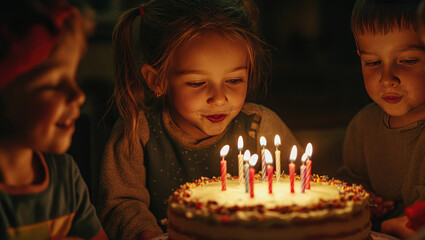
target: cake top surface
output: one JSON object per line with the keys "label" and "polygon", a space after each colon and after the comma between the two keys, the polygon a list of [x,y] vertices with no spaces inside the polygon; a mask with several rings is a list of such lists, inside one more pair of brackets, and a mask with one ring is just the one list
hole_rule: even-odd
{"label": "cake top surface", "polygon": [[269,195],[268,188],[268,183],[260,180],[261,176],[257,173],[254,183],[254,198],[251,198],[249,193],[245,193],[245,184],[240,184],[237,177],[230,177],[227,181],[227,191],[222,191],[220,178],[202,178],[192,183],[186,183],[173,193],[169,200],[169,208],[176,212],[180,212],[190,218],[197,217],[212,217],[218,221],[238,221],[242,219],[252,219],[260,216],[267,218],[286,220],[297,218],[307,219],[320,218],[331,216],[339,216],[355,212],[362,211],[368,206],[369,195],[361,185],[350,185],[338,180],[330,179],[326,176],[312,175],[311,189],[302,194],[300,191],[300,184],[299,176],[296,177],[295,184],[295,193],[290,193],[290,187],[289,176],[283,175],[279,181],[273,180],[273,193]]}

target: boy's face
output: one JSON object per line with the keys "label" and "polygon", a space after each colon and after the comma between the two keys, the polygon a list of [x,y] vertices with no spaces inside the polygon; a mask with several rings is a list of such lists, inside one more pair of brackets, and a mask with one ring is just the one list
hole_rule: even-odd
{"label": "boy's face", "polygon": [[246,49],[216,34],[212,33],[187,47],[178,51],[176,58],[175,65],[172,70],[167,96],[170,104],[170,113],[175,123],[184,131],[196,139],[199,140],[222,133],[228,125],[240,111],[245,101],[248,81],[248,71],[247,54]]}
{"label": "boy's face", "polygon": [[1,90],[0,94],[5,104],[5,115],[12,128],[10,132],[2,141],[11,146],[25,148],[30,148],[38,151],[56,153],[65,153],[70,146],[73,133],[75,128],[74,123],[80,114],[80,107],[85,100],[85,96],[76,83],[75,76],[81,55],[81,42],[75,41],[74,38],[67,37],[61,41],[57,47],[45,61],[30,72],[20,77]]}
{"label": "boy's face", "polygon": [[358,51],[361,59],[363,76],[366,90],[373,101],[377,103],[386,113],[400,120],[408,122],[416,121],[424,117],[425,111],[425,50],[417,34],[413,29],[401,30],[396,29],[384,35],[377,34],[375,35],[365,34],[356,36]]}

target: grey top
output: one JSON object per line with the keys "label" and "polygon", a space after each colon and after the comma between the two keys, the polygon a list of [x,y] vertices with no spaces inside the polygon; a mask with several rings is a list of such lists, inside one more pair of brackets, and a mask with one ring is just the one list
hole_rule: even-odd
{"label": "grey top", "polygon": [[420,120],[404,127],[398,128],[389,128],[389,115],[384,112],[377,104],[373,103],[363,108],[352,120],[348,127],[343,148],[343,157],[345,170],[351,181],[364,185],[366,189],[387,200],[395,201],[395,210],[386,217],[390,218],[403,215],[405,207],[411,205],[418,200],[425,200],[425,119]]}

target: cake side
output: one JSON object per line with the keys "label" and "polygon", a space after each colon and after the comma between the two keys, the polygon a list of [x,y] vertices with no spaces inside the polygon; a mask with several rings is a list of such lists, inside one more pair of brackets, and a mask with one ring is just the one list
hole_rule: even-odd
{"label": "cake side", "polygon": [[[272,194],[268,194],[268,184],[256,179],[254,185],[255,197],[251,199],[245,191],[245,186],[235,179],[228,180],[227,191],[221,191],[220,178],[202,178],[195,182],[185,184],[169,198],[168,213],[169,234],[172,239],[185,239],[181,236],[192,236],[188,239],[280,239],[275,236],[282,236],[282,239],[301,239],[305,238],[324,239],[367,239],[370,231],[370,219],[368,195],[361,186],[349,186],[340,181],[314,175],[311,189],[303,193],[291,194],[289,190],[289,181],[286,175],[278,181],[274,180]],[[299,189],[300,181],[296,179],[294,188]],[[272,237],[268,238],[264,234],[264,230]]]}

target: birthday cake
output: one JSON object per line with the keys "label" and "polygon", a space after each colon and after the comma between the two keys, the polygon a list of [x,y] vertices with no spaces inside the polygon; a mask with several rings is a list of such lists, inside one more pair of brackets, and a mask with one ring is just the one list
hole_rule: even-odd
{"label": "birthday cake", "polygon": [[337,239],[342,240],[357,239],[369,239],[370,223],[369,197],[366,191],[359,185],[348,185],[338,180],[330,179],[325,176],[313,175],[310,189],[304,193],[300,191],[301,183],[298,177],[294,181],[295,193],[291,193],[289,178],[286,174],[277,181],[274,176],[272,188],[273,192],[269,194],[269,183],[261,181],[257,174],[254,181],[254,196],[252,197],[246,191],[245,184],[241,184],[237,178],[227,179],[226,191],[222,191],[222,184],[219,178],[202,178],[192,183],[187,183],[182,186],[170,196],[167,209],[169,238],[177,240],[184,239],[260,239],[264,240],[271,239]]}

